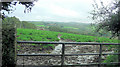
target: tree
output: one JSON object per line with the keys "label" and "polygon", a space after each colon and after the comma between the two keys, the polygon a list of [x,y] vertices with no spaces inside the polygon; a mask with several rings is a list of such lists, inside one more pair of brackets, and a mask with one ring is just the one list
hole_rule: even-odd
{"label": "tree", "polygon": [[35,27],[37,26],[33,24],[26,21],[21,21],[17,18],[15,16],[13,17],[9,17],[3,18],[5,19],[1,22],[4,24],[16,24],[16,28],[21,28],[34,29],[38,29]]}
{"label": "tree", "polygon": [[101,0],[101,5],[99,5],[96,3],[93,5],[94,9],[92,13],[90,14],[92,14],[92,18],[96,23],[94,24],[97,24],[97,31],[99,31],[103,29],[104,30],[111,32],[113,38],[114,37],[119,36],[120,34],[120,27],[119,29],[120,25],[120,17],[119,19],[120,15],[120,1],[118,0],[119,1],[115,0],[116,1],[113,0],[112,3],[106,6],[105,6],[103,2]]}
{"label": "tree", "polygon": [[[110,32],[112,35],[112,37],[118,37],[119,40],[120,38],[120,0],[113,0],[112,3],[106,6],[105,6],[103,2],[101,0],[101,5],[99,5],[95,2],[94,6],[93,4],[94,9],[92,13],[91,12],[92,16],[92,19],[96,22],[95,25],[97,24],[97,31],[105,30],[106,31]],[[116,56],[118,57],[114,56],[108,56],[108,59],[105,60],[108,62],[112,62],[110,61],[118,62],[116,61],[120,62],[120,55]],[[117,46],[119,47],[115,47],[117,48],[117,52],[120,53],[120,46]],[[118,64],[119,65],[120,67],[120,64]],[[120,43],[119,41],[118,43]],[[108,67],[110,67],[109,65]]]}
{"label": "tree", "polygon": [[[2,3],[1,8],[1,10],[3,10],[7,12],[8,12],[8,15],[11,11],[12,13],[14,9],[13,10],[14,7],[12,6],[16,6],[16,5],[18,1],[20,5],[21,4],[25,6],[25,8],[24,13],[29,12],[30,12],[33,6],[34,6],[34,2],[38,0],[25,0],[27,1],[29,2],[23,2],[24,0],[19,0],[15,1],[11,0],[7,0],[10,2],[4,2],[4,0],[1,0],[1,5]],[[5,12],[2,13],[2,18],[5,18]]]}

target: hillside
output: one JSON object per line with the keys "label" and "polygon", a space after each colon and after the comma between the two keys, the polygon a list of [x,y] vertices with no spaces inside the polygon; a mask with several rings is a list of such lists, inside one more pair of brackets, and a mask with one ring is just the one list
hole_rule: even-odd
{"label": "hillside", "polygon": [[92,27],[90,23],[85,23],[71,22],[59,22],[45,21],[28,21],[28,22],[36,25],[37,27],[37,29],[42,30],[52,31],[59,32],[70,33],[84,35],[100,36],[106,37],[110,37],[111,36],[110,33],[106,32],[105,31],[100,33],[100,34],[97,32],[95,32],[95,28],[93,26]]}

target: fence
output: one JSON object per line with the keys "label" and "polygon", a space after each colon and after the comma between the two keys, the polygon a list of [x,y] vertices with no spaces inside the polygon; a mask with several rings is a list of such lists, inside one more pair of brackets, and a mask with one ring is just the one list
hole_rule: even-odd
{"label": "fence", "polygon": [[[110,64],[114,64],[119,65],[120,63],[120,62],[116,62],[106,63],[102,63],[101,60],[102,60],[101,56],[104,55],[120,55],[120,53],[102,53],[102,46],[105,45],[120,45],[120,43],[93,43],[87,42],[89,43],[85,42],[48,42],[34,41],[17,41],[18,44],[22,43],[37,44],[62,44],[62,54],[17,54],[17,56],[24,56],[22,57],[27,56],[61,56],[61,65],[50,65],[46,67],[59,67],[74,66],[88,66],[97,65],[98,67],[102,67],[102,65]],[[83,45],[99,45],[100,46],[99,51],[99,53],[89,53],[75,54],[65,54],[65,45],[68,45],[66,44],[70,44]],[[84,64],[80,64],[76,65],[77,64],[73,65],[64,65],[64,60],[65,56],[78,56],[79,55],[99,55],[99,62],[97,63]],[[44,66],[46,66],[45,64]],[[23,61],[24,63],[24,60]]]}

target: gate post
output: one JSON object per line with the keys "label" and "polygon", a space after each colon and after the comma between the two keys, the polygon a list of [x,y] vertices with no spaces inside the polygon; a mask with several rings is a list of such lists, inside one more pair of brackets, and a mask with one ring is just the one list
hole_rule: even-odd
{"label": "gate post", "polygon": [[14,23],[9,23],[5,24],[7,23],[2,23],[2,67],[16,67],[16,28]]}

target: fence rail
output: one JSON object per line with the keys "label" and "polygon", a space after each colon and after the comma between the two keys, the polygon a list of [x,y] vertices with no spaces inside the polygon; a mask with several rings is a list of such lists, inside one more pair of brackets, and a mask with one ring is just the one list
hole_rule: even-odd
{"label": "fence rail", "polygon": [[[93,43],[89,42],[51,42],[37,41],[17,41],[18,44],[23,43],[36,44],[62,44],[62,54],[17,54],[17,56],[61,56],[61,65],[50,65],[47,67],[54,66],[62,66],[60,67],[67,66],[84,66],[88,65],[86,66],[93,65],[98,65],[98,67],[103,67],[101,65],[111,64],[115,64],[119,65],[120,63],[120,62],[116,62],[106,63],[102,63],[102,59],[101,56],[104,55],[120,55],[120,53],[102,53],[102,46],[105,45],[120,45],[120,43],[95,43],[91,42]],[[99,59],[98,57],[99,62],[97,63],[84,64],[74,65],[64,65],[64,60],[65,56],[78,56],[79,55],[99,55]],[[74,54],[65,54],[64,50],[65,52],[65,45],[68,45],[66,44],[70,44],[83,45],[99,45],[100,46],[99,51],[99,53],[88,53]]]}
{"label": "fence rail", "polygon": [[39,41],[17,41],[17,43],[24,43],[37,44],[70,44],[83,45],[101,45],[99,44],[104,45],[120,45],[120,43],[101,43],[89,42],[51,42]]}

